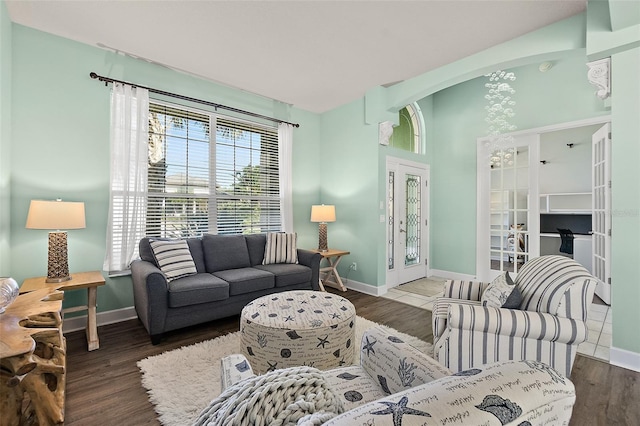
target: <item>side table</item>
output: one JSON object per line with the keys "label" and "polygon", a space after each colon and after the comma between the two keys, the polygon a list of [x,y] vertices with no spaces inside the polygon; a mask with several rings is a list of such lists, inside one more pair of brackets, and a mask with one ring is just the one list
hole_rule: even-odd
{"label": "side table", "polygon": [[[337,267],[342,257],[350,254],[350,252],[336,249],[329,249],[326,251],[321,251],[313,248],[311,251],[318,253],[325,259],[326,259],[329,264],[328,266],[319,268],[321,276],[320,281],[320,289],[325,292],[324,286],[328,285],[335,288],[345,291],[347,290],[338,274]],[[325,277],[322,277],[323,273]]]}
{"label": "side table", "polygon": [[86,333],[88,346],[88,350],[91,351],[99,348],[99,340],[97,330],[96,310],[97,302],[97,287],[105,284],[105,279],[99,271],[90,271],[71,274],[71,280],[59,283],[46,283],[46,277],[41,277],[29,278],[25,280],[20,288],[20,294],[26,293],[43,288],[50,288],[68,291],[82,289],[87,289],[87,305],[68,308],[62,310],[63,314],[72,312],[83,311],[87,310],[87,322]]}

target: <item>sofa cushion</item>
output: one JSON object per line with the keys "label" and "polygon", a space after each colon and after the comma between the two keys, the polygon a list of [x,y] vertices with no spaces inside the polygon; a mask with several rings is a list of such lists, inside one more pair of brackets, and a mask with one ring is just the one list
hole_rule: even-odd
{"label": "sofa cushion", "polygon": [[244,268],[249,267],[250,263],[249,253],[244,235],[220,235],[204,234],[202,241],[207,272],[211,273],[224,270]]}
{"label": "sofa cushion", "polygon": [[[188,238],[186,240],[198,273],[206,272],[206,268],[204,259],[204,255],[202,247],[202,240],[199,238]],[[155,238],[143,237],[139,243],[139,255],[142,260],[152,263],[157,267],[159,267],[157,263],[150,245],[150,241],[171,241],[167,238]]]}
{"label": "sofa cushion", "polygon": [[183,240],[174,240],[172,241],[151,241],[150,243],[154,256],[159,267],[169,282],[182,277],[193,275],[197,273],[196,267],[190,252],[187,242]]}
{"label": "sofa cushion", "polygon": [[229,284],[223,280],[209,273],[198,273],[200,274],[192,275],[174,280],[169,283],[169,306],[173,308],[223,300],[228,299],[229,295]]}
{"label": "sofa cushion", "polygon": [[259,265],[254,268],[270,272],[275,275],[275,287],[283,287],[303,283],[310,283],[312,274],[312,270],[309,267],[297,264],[271,264],[267,265]]}
{"label": "sofa cushion", "polygon": [[498,308],[518,309],[520,305],[522,298],[520,291],[513,283],[507,271],[505,272],[493,280],[481,296],[481,300],[482,306],[486,306]]}
{"label": "sofa cushion", "polygon": [[245,235],[246,242],[249,253],[251,266],[261,265],[263,262],[265,252],[266,238],[266,234],[262,233],[263,234],[251,234]]}
{"label": "sofa cushion", "polygon": [[297,234],[293,233],[268,233],[266,239],[264,260],[262,261],[263,265],[284,263],[293,264],[298,264],[297,249]]}
{"label": "sofa cushion", "polygon": [[275,277],[271,272],[249,267],[248,268],[232,269],[215,272],[214,275],[229,283],[229,295],[232,296],[249,293],[261,290],[272,288],[275,286]]}

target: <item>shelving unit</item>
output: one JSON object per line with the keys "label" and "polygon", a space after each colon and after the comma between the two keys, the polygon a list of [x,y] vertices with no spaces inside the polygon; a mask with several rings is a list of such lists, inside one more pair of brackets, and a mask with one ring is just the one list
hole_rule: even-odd
{"label": "shelving unit", "polygon": [[564,214],[577,213],[591,213],[592,209],[592,194],[589,192],[583,192],[579,193],[558,193],[540,194],[540,213],[560,213]]}

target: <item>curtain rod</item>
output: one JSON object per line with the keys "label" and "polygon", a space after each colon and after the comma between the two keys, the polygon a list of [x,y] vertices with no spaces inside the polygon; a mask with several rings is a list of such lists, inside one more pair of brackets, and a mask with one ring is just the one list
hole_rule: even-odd
{"label": "curtain rod", "polygon": [[92,79],[97,79],[102,82],[105,82],[105,85],[109,83],[119,83],[141,88],[146,89],[150,92],[179,99],[214,107],[216,110],[218,108],[259,118],[279,123],[284,123],[289,124],[295,127],[300,127],[300,125],[296,123],[292,123],[287,121],[259,114],[212,102],[186,96],[144,86],[115,79],[98,75],[94,71],[89,74]]}

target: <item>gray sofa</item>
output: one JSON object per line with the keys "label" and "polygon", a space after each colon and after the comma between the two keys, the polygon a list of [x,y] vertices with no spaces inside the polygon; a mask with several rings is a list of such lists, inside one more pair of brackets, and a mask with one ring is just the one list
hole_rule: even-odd
{"label": "gray sofa", "polygon": [[298,264],[276,264],[262,265],[265,250],[266,234],[238,235],[205,235],[201,238],[189,238],[187,242],[198,273],[168,282],[156,262],[148,238],[143,238],[139,244],[140,258],[131,264],[135,307],[138,316],[150,335],[153,344],[159,343],[164,332],[239,314],[246,304],[258,297],[273,293],[292,290],[319,290],[319,276],[320,254],[298,248]]}

